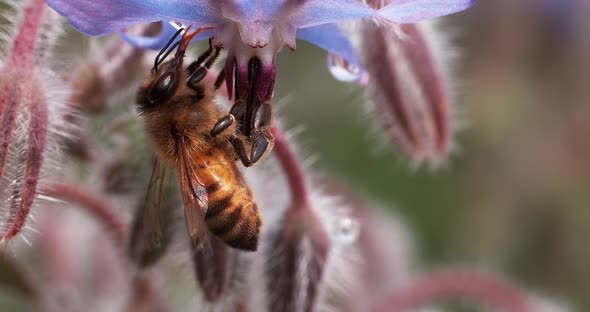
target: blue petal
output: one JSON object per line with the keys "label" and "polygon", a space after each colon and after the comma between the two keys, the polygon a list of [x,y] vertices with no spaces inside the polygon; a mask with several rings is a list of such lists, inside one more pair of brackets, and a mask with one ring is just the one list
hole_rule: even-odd
{"label": "blue petal", "polygon": [[327,23],[333,23],[338,21],[356,19],[373,16],[378,16],[377,12],[361,2],[354,0],[307,0],[302,2],[304,3],[294,5],[293,12],[290,17],[292,22],[295,27],[300,28],[314,26]]}
{"label": "blue petal", "polygon": [[[163,22],[162,29],[161,33],[157,36],[153,37],[143,36],[129,36],[124,33],[120,34],[122,39],[127,42],[138,48],[160,50],[169,40],[176,32],[178,29],[166,22]],[[194,42],[209,38],[213,35],[212,31],[208,30],[195,36],[190,42]],[[174,43],[182,38],[178,35]]]}
{"label": "blue petal", "polygon": [[381,16],[398,23],[412,23],[427,19],[450,14],[464,10],[470,7],[476,0],[398,0],[384,7],[378,11]]}
{"label": "blue petal", "polygon": [[85,34],[95,36],[105,35],[138,23],[165,20],[173,20],[201,26],[214,26],[220,17],[219,8],[216,0],[170,0],[166,1],[150,0],[46,0],[47,4],[67,19],[70,24],[79,31]]}
{"label": "blue petal", "polygon": [[282,12],[288,12],[291,23],[296,27],[306,27],[343,20],[360,18],[370,16],[376,16],[377,12],[366,5],[356,0],[251,0],[233,0],[231,1],[225,1],[223,5],[223,12],[224,16],[235,21],[269,21],[276,20]]}
{"label": "blue petal", "polygon": [[262,1],[242,0],[234,0],[230,1],[224,1],[223,6],[223,12],[226,17],[236,21],[266,21],[274,19],[275,16],[286,3],[289,0],[266,0]]}
{"label": "blue petal", "polygon": [[298,38],[312,43],[329,52],[340,56],[353,65],[359,67],[360,64],[350,41],[341,29],[335,24],[325,24],[307,28],[297,29],[297,36]]}
{"label": "blue petal", "polygon": [[[360,63],[350,41],[341,29],[335,24],[325,24],[321,25],[297,30],[297,37],[314,44],[330,53],[328,59],[328,63],[331,74],[338,80],[349,82],[355,81],[359,83],[363,83],[367,76]],[[345,68],[333,64],[334,56],[338,56],[345,60],[348,64]]]}

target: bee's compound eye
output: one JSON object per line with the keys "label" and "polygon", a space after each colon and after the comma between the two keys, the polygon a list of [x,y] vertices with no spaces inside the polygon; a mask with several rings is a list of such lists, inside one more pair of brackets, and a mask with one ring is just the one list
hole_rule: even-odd
{"label": "bee's compound eye", "polygon": [[149,92],[149,99],[152,104],[157,104],[162,102],[170,98],[175,89],[177,83],[176,80],[175,72],[169,71],[164,74],[155,81],[154,82]]}

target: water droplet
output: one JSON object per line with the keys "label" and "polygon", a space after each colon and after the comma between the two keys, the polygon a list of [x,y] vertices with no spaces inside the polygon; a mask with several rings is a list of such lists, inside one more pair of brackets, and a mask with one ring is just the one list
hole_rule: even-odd
{"label": "water droplet", "polygon": [[366,84],[368,81],[368,75],[362,70],[358,67],[348,62],[343,58],[337,55],[329,53],[328,56],[328,67],[331,73],[335,79],[345,82],[356,82],[362,85]]}
{"label": "water droplet", "polygon": [[339,218],[335,221],[334,231],[335,237],[338,242],[344,244],[349,244],[354,243],[357,239],[360,231],[358,221],[350,217],[347,216]]}

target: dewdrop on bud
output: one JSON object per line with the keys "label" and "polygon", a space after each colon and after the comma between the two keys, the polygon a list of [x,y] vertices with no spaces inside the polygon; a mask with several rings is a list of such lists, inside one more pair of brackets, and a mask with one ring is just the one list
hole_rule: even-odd
{"label": "dewdrop on bud", "polygon": [[373,21],[360,22],[360,47],[363,53],[365,69],[371,77],[368,83],[370,97],[374,103],[375,112],[387,134],[395,143],[401,152],[418,164],[423,163],[437,164],[445,160],[452,146],[452,132],[453,128],[447,77],[443,74],[443,68],[438,47],[429,24],[404,24],[400,25],[377,23]]}
{"label": "dewdrop on bud", "polygon": [[48,69],[47,59],[49,56],[47,52],[53,38],[54,26],[58,24],[53,14],[42,0],[31,0],[23,4],[13,3],[22,16],[18,23],[0,70],[0,130],[3,134],[0,138],[0,208],[1,212],[0,233],[1,240],[10,240],[21,231],[25,224],[31,208],[39,201],[38,194],[42,176],[46,169],[51,152],[55,150],[59,132],[64,130],[61,105],[65,102],[55,91],[56,86],[47,86],[55,78]]}
{"label": "dewdrop on bud", "polygon": [[345,59],[338,55],[330,53],[328,56],[328,68],[333,77],[340,81],[347,82],[355,82],[361,85],[365,85],[369,82],[369,77],[366,72],[362,69],[346,61]]}
{"label": "dewdrop on bud", "polygon": [[358,221],[349,216],[340,216],[335,219],[332,223],[332,232],[335,239],[338,243],[345,244],[350,244],[354,243],[357,239],[360,231]]}

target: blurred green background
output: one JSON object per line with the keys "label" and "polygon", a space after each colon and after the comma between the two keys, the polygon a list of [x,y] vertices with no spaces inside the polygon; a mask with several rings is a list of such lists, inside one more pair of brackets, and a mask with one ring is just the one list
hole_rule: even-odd
{"label": "blurred green background", "polygon": [[298,138],[304,154],[318,156],[315,166],[342,180],[368,197],[383,203],[405,219],[413,230],[426,265],[467,264],[503,272],[534,291],[590,310],[590,247],[586,240],[590,235],[590,62],[590,26],[588,1],[565,0],[523,1],[498,0],[479,2],[468,11],[442,19],[440,28],[449,33],[455,50],[460,56],[455,65],[456,105],[466,127],[457,134],[457,150],[442,168],[435,170],[424,168],[413,169],[409,162],[397,156],[395,149],[384,140],[375,118],[367,113],[369,106],[361,87],[335,81],[326,68],[325,52],[299,41],[296,54],[286,50],[280,53],[277,87],[275,98],[280,116],[287,129],[303,126],[305,130]]}

